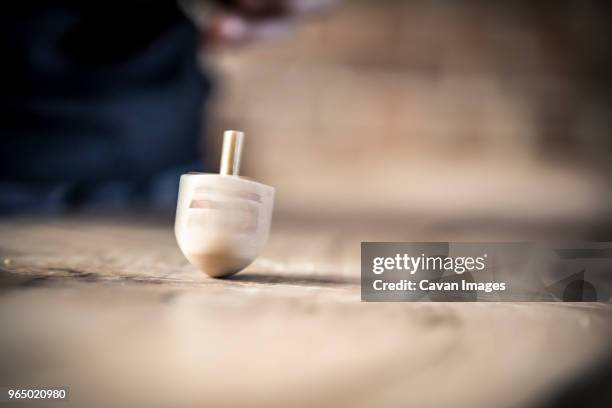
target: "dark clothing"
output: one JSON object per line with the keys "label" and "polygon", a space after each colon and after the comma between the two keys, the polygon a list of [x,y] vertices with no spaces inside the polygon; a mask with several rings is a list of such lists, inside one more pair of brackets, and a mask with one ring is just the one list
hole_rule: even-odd
{"label": "dark clothing", "polygon": [[196,30],[174,1],[66,1],[23,1],[0,14],[0,54],[1,58],[0,133],[3,154],[0,163],[0,212],[65,210],[74,206],[121,208],[136,204],[157,207],[174,207],[179,173],[196,168],[200,156],[199,143],[203,101],[210,91],[210,83],[202,75],[197,63]]}

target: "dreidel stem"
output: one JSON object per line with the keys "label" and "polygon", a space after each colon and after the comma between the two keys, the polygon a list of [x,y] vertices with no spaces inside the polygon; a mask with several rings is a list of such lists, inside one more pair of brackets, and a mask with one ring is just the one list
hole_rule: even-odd
{"label": "dreidel stem", "polygon": [[238,176],[241,162],[242,150],[244,136],[243,132],[232,130],[226,130],[224,133],[220,170],[220,175],[229,175]]}

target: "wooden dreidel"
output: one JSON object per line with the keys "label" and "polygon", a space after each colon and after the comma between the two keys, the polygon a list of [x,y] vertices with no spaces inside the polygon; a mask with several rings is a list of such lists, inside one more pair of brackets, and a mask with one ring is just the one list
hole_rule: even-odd
{"label": "wooden dreidel", "polygon": [[274,197],[274,188],[239,176],[239,172],[244,134],[237,131],[228,130],[224,132],[220,174],[190,173],[181,176],[179,190],[175,223],[175,235],[180,249],[189,262],[203,272],[213,277],[225,277],[238,272],[247,267],[259,254],[267,242],[271,221]]}

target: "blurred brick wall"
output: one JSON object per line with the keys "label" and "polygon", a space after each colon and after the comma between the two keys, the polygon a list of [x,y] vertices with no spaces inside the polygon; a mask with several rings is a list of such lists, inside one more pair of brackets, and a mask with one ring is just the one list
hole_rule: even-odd
{"label": "blurred brick wall", "polygon": [[370,1],[346,1],[329,15],[308,21],[289,39],[218,52],[209,57],[223,82],[209,131],[213,145],[223,128],[243,128],[248,134],[244,174],[278,187],[278,207],[291,211],[342,213],[430,214],[442,217],[493,217],[561,221],[606,218],[609,199],[610,128],[609,97],[603,90],[608,83],[605,67],[606,22],[598,8],[585,3],[450,2]]}

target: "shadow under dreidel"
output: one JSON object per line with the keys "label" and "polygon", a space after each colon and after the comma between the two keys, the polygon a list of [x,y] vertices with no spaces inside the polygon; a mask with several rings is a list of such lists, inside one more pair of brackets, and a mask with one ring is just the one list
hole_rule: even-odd
{"label": "shadow under dreidel", "polygon": [[351,286],[359,284],[359,280],[355,279],[335,277],[313,276],[305,274],[294,274],[290,275],[276,274],[266,274],[244,273],[242,274],[228,277],[227,279],[233,281],[254,283],[261,284],[287,284],[301,286]]}

